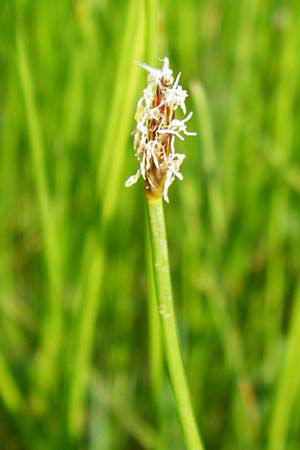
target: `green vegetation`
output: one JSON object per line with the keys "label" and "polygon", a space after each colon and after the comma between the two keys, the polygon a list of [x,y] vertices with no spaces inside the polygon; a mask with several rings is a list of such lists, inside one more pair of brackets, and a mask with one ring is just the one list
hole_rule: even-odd
{"label": "green vegetation", "polygon": [[178,151],[187,155],[182,167],[184,181],[171,186],[165,211],[173,292],[180,342],[194,410],[205,450],[297,450],[300,442],[300,282],[300,136],[300,17],[299,2],[244,0],[155,0],[0,0],[0,422],[0,450],[132,450],[136,449],[177,450],[186,449],[162,347],[151,263],[142,181],[127,191],[123,182],[137,169],[132,147],[135,106],[146,81],[146,73],[134,63],[141,60],[160,68],[158,57],[168,56],[175,73],[182,72],[181,84],[190,92],[186,109],[195,111],[188,127],[199,135],[176,144]]}

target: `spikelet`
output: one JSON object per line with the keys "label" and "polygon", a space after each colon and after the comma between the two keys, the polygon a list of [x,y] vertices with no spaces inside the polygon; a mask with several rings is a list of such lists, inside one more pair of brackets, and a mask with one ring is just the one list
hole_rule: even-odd
{"label": "spikelet", "polygon": [[144,179],[146,194],[151,200],[162,197],[168,203],[168,189],[176,177],[181,181],[183,177],[180,171],[180,167],[185,157],[184,154],[176,153],[174,143],[176,137],[184,141],[184,135],[196,136],[196,133],[187,131],[186,122],[192,117],[192,111],[183,120],[175,119],[175,112],[179,107],[185,115],[186,113],[185,101],[188,94],[179,84],[180,72],[174,82],[173,73],[169,66],[169,60],[166,56],[162,61],[162,69],[155,69],[143,63],[138,64],[148,72],[148,84],[138,102],[135,117],[137,124],[134,136],[134,145],[135,155],[140,163],[138,171],[126,181],[125,186],[128,187],[137,182],[140,176]]}

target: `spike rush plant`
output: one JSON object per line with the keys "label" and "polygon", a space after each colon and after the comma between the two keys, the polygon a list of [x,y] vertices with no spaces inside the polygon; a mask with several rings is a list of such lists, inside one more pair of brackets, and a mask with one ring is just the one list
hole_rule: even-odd
{"label": "spike rush plant", "polygon": [[[192,407],[188,385],[182,360],[176,324],[169,264],[167,241],[163,207],[163,200],[169,202],[168,191],[175,178],[182,180],[180,167],[186,155],[175,152],[175,137],[184,141],[184,135],[193,136],[197,133],[187,131],[187,124],[193,113],[186,114],[185,100],[188,94],[179,84],[180,72],[174,80],[172,71],[169,66],[169,60],[166,56],[162,61],[162,68],[158,70],[143,63],[139,65],[148,72],[148,83],[138,103],[135,118],[137,123],[134,138],[134,151],[139,163],[138,171],[126,181],[125,186],[128,187],[136,183],[139,178],[143,178],[147,204],[152,253],[152,258],[156,290],[156,294],[161,325],[164,351],[170,379],[175,399],[178,416],[181,424],[186,445],[189,450],[204,450]],[[186,117],[180,120],[174,116],[178,108]]]}

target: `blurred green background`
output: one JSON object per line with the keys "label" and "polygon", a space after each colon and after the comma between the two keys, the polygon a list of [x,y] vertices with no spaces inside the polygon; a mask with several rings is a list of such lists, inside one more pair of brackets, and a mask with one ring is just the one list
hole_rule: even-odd
{"label": "blurred green background", "polygon": [[300,10],[298,1],[256,0],[144,0],[0,0],[0,446],[1,450],[92,450],[185,449],[164,364],[148,254],[142,182],[128,190],[123,183],[138,167],[131,148],[135,106],[146,81],[146,72],[134,63],[142,60],[159,68],[159,57],[169,56],[174,73],[182,72],[181,84],[189,91],[187,110],[195,113],[188,127],[199,135],[178,143],[177,150],[188,155],[183,165],[184,182],[173,184],[165,210],[178,326],[195,413],[207,450],[297,450],[300,442],[300,279],[300,158],[299,154],[300,98]]}

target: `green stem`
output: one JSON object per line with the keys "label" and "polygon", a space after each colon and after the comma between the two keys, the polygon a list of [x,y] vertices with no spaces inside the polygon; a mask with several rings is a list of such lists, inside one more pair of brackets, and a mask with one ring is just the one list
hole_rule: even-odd
{"label": "green stem", "polygon": [[150,374],[152,393],[152,398],[155,404],[157,411],[159,410],[160,401],[161,397],[162,377],[163,364],[162,363],[162,352],[161,335],[159,317],[157,310],[157,303],[155,285],[152,261],[152,254],[149,233],[147,233],[146,257],[147,273],[148,308],[149,334]]}
{"label": "green stem", "polygon": [[[146,248],[147,285],[148,303],[148,319],[149,341],[149,355],[150,377],[153,404],[154,404],[156,424],[162,429],[163,428],[161,419],[162,403],[161,401],[162,397],[163,367],[163,360],[161,334],[159,317],[157,309],[157,303],[154,276],[152,264],[152,256],[149,229],[148,225],[146,224],[147,237]],[[145,0],[146,36],[145,61],[152,66],[156,66],[158,59],[158,0]],[[154,447],[157,450],[160,448],[158,444]]]}
{"label": "green stem", "polygon": [[190,450],[204,450],[199,434],[192,406],[186,377],[182,360],[176,326],[169,266],[167,243],[163,208],[161,199],[152,200],[148,199],[148,210],[150,229],[150,233],[152,248],[153,264],[159,313],[162,330],[164,349],[167,365],[169,372],[171,383],[175,398],[178,416],[182,427],[187,447]]}

